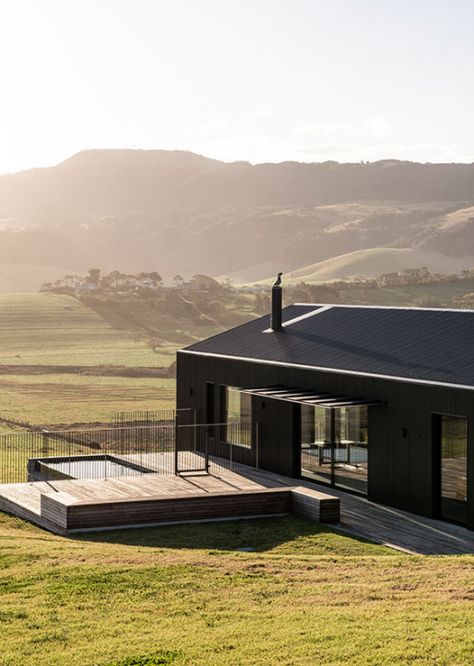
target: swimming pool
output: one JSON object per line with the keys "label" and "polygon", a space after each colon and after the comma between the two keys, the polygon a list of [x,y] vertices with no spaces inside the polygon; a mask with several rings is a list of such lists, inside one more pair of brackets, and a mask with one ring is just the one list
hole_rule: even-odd
{"label": "swimming pool", "polygon": [[54,457],[36,458],[28,460],[28,481],[48,481],[66,479],[100,479],[124,476],[139,476],[154,471],[145,467],[108,454],[100,454],[87,456]]}

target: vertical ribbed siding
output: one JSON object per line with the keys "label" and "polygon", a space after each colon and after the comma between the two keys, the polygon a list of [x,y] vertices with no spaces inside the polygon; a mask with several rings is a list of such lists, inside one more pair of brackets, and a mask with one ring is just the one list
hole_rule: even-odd
{"label": "vertical ribbed siding", "polygon": [[[280,384],[387,401],[386,406],[369,408],[369,468],[368,495],[371,500],[428,516],[436,515],[436,476],[434,472],[432,420],[433,413],[443,413],[467,417],[469,445],[468,463],[470,478],[468,490],[468,526],[474,530],[474,394],[468,390],[416,384],[375,378],[346,375],[257,363],[247,360],[237,360],[178,353],[178,407],[192,407],[198,409],[198,422],[202,422],[206,412],[206,381],[214,382],[218,385],[255,386]],[[253,398],[253,419],[259,422],[259,444],[262,467],[278,473],[297,476],[299,448],[298,407],[293,405],[268,399]]]}

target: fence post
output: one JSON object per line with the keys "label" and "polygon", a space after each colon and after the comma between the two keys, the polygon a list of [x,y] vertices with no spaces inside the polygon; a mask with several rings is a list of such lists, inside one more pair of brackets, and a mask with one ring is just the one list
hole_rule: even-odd
{"label": "fence post", "polygon": [[48,450],[48,435],[46,431],[43,431],[42,436],[42,454],[43,456],[47,456]]}
{"label": "fence post", "polygon": [[256,469],[259,469],[259,426],[257,421],[255,424],[255,436],[256,464]]}
{"label": "fence post", "polygon": [[205,469],[207,474],[209,474],[209,435],[206,427],[205,430]]}
{"label": "fence post", "polygon": [[174,474],[178,476],[178,413],[176,409],[175,413],[174,432]]}
{"label": "fence post", "polygon": [[330,428],[331,450],[331,485],[334,486],[335,484],[335,456],[336,434],[336,415],[335,408],[330,408]]}
{"label": "fence post", "polygon": [[193,441],[194,453],[196,453],[196,449],[197,449],[196,445],[197,431],[197,413],[195,408],[193,411]]}

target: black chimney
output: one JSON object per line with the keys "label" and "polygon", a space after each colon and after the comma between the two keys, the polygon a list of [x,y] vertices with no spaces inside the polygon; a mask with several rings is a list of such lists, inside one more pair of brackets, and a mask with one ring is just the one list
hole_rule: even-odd
{"label": "black chimney", "polygon": [[282,298],[281,277],[282,273],[278,273],[277,278],[272,287],[272,299],[271,322],[271,329],[274,331],[282,331]]}

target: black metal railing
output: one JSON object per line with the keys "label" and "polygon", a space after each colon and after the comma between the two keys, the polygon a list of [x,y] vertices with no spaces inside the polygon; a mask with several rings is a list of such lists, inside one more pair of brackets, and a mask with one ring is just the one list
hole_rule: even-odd
{"label": "black metal railing", "polygon": [[[181,424],[169,421],[156,425],[56,431],[12,432],[0,434],[0,484],[6,484],[67,479],[78,479],[107,478],[148,474],[182,474],[192,472],[214,472],[221,468],[235,469],[240,465],[259,467],[258,436],[258,426],[238,423],[216,424]],[[223,432],[226,439],[220,437]]]}
{"label": "black metal railing", "polygon": [[216,424],[201,424],[194,426],[177,426],[177,443],[175,453],[175,467],[178,473],[197,471],[201,468],[214,473],[221,468],[235,469],[240,465],[259,467],[259,453],[258,424],[243,424],[239,422]]}
{"label": "black metal railing", "polygon": [[188,408],[180,408],[176,409],[156,410],[127,410],[117,411],[114,413],[113,422],[114,427],[122,427],[147,426],[157,425],[174,424],[177,419],[179,424],[194,424],[196,420],[195,415],[195,410]]}
{"label": "black metal railing", "polygon": [[158,473],[173,473],[173,455],[175,440],[175,427],[147,426],[133,427],[59,431],[49,431],[0,434],[0,483],[15,483],[63,478],[103,478],[137,473],[132,465]]}

